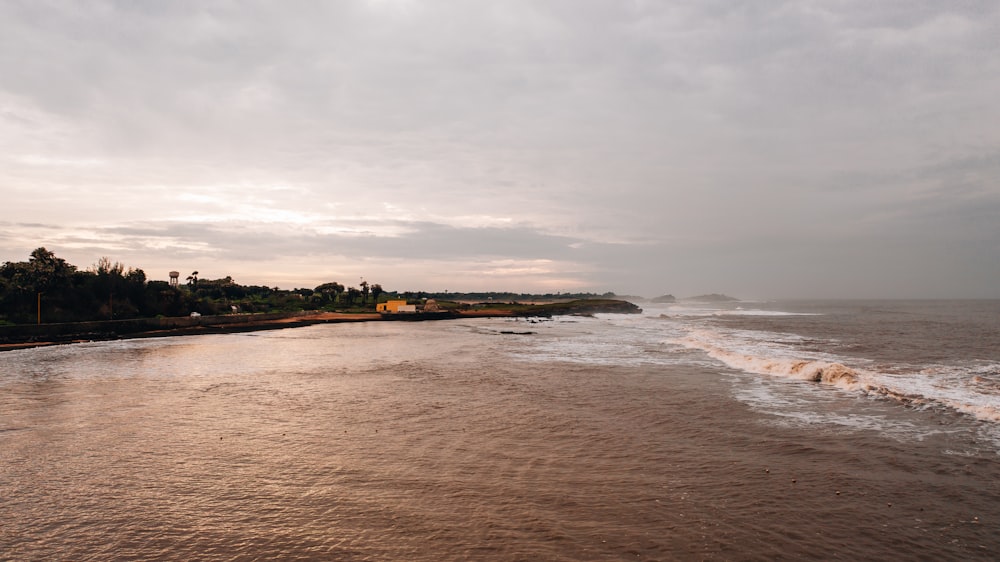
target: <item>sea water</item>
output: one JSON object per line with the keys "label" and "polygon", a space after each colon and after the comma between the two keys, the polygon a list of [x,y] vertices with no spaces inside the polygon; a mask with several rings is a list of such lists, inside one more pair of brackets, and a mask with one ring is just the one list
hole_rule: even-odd
{"label": "sea water", "polygon": [[[795,389],[788,394],[770,392],[768,382],[805,381],[835,386],[853,395],[883,400],[921,410],[951,411],[968,414],[970,424],[1000,447],[996,430],[1000,421],[1000,301],[968,301],[864,301],[735,303],[722,307],[673,306],[683,333],[669,342],[696,350],[738,372],[758,375],[738,393],[756,405],[778,414],[790,414],[782,407],[805,391],[810,396],[826,394],[823,388]],[[795,409],[795,417],[808,417],[816,423],[835,422],[838,415],[807,401]],[[662,320],[672,322],[670,309],[661,315]],[[866,426],[881,427],[872,420],[861,420]],[[767,396],[777,401],[769,407]]]}
{"label": "sea water", "polygon": [[646,304],[643,314],[322,325],[276,331],[75,344],[0,353],[0,560],[74,559],[589,560],[746,559],[994,559],[1000,550],[1000,306],[996,301],[797,302]]}

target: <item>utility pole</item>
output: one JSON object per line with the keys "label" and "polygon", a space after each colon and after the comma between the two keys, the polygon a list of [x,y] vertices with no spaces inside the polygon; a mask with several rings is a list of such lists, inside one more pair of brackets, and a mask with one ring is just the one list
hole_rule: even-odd
{"label": "utility pole", "polygon": [[37,295],[37,324],[41,325],[41,304],[40,306],[42,292],[38,292]]}

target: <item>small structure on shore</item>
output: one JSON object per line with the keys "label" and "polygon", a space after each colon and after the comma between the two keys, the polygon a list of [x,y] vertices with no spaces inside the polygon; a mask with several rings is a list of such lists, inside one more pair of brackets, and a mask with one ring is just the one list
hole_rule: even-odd
{"label": "small structure on shore", "polygon": [[376,309],[377,312],[385,314],[412,313],[417,312],[416,305],[409,305],[406,300],[399,299],[401,300],[390,300],[384,303],[377,304]]}

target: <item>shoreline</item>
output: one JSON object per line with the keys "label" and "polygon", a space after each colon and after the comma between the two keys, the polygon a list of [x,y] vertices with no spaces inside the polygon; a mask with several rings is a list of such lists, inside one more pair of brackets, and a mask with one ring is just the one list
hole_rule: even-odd
{"label": "shoreline", "polygon": [[321,312],[314,314],[289,313],[285,316],[255,319],[251,317],[241,322],[216,323],[211,320],[201,321],[188,326],[169,327],[157,329],[145,329],[133,332],[120,333],[112,330],[105,332],[92,332],[84,334],[70,334],[61,337],[57,336],[41,337],[32,341],[0,343],[0,352],[39,347],[96,341],[110,341],[120,339],[136,339],[211,334],[240,333],[300,327],[325,323],[385,321],[380,313],[347,313]]}
{"label": "shoreline", "polygon": [[[0,352],[51,346],[98,341],[212,334],[240,333],[302,327],[319,324],[384,321],[423,321],[522,316],[504,308],[492,310],[464,311],[438,315],[385,315],[378,313],[355,313],[321,312],[309,314],[289,313],[282,316],[256,319],[251,317],[239,322],[215,322],[210,319],[184,326],[144,329],[127,332],[107,331],[72,333],[57,335],[26,336],[30,341],[0,343]],[[38,326],[61,326],[56,324],[27,325],[36,331]],[[111,328],[112,321],[103,321]],[[92,323],[82,323],[92,325],[102,323]],[[178,320],[187,320],[186,316]]]}
{"label": "shoreline", "polygon": [[580,300],[561,303],[514,305],[509,308],[479,308],[433,312],[386,314],[375,312],[347,313],[322,311],[210,316],[145,318],[141,319],[0,326],[0,352],[64,344],[125,339],[246,332],[290,328],[329,323],[384,321],[429,321],[471,318],[522,317],[549,317],[559,315],[588,315],[596,313],[641,313],[640,307],[626,301],[606,300]]}

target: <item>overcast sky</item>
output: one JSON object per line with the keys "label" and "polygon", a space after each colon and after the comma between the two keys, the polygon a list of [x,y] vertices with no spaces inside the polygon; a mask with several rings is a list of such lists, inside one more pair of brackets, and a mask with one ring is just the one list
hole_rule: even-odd
{"label": "overcast sky", "polygon": [[650,296],[723,292],[741,297],[1000,297],[1000,3],[993,1],[580,1],[371,0],[315,2],[53,2],[0,0],[0,261],[22,261],[40,245],[84,269],[104,255],[164,280],[170,270],[287,288],[366,280],[397,290],[609,291]]}

